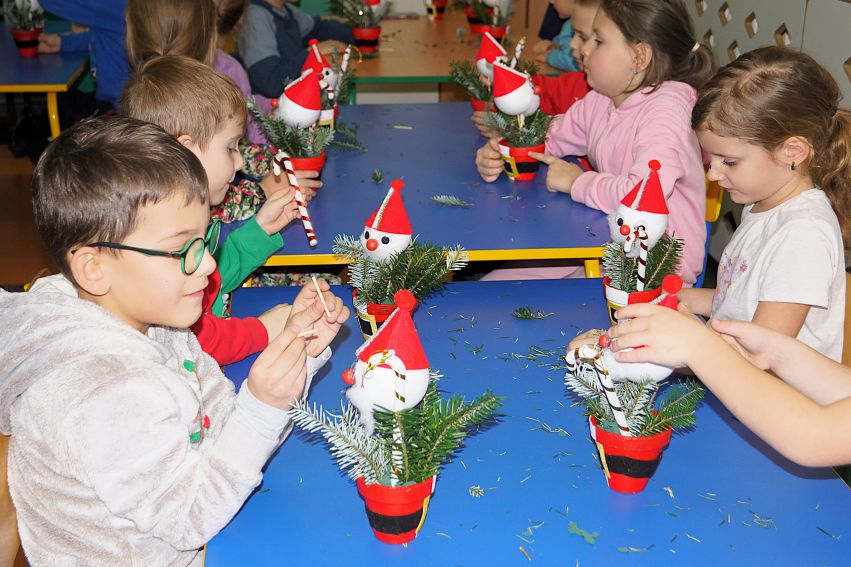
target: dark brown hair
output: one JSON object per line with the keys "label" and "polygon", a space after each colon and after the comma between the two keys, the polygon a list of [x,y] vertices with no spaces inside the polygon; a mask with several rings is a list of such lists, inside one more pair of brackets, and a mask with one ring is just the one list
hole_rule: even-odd
{"label": "dark brown hair", "polygon": [[238,26],[250,1],[251,0],[216,0],[218,10],[217,23],[217,32],[220,37],[225,37],[232,33],[234,29]]}
{"label": "dark brown hair", "polygon": [[244,96],[235,83],[228,77],[209,66],[184,56],[167,55],[148,60],[126,82],[120,98],[120,112],[126,116],[157,124],[175,137],[187,134],[204,151],[214,135],[226,128],[230,121],[235,121],[244,129],[247,118],[247,108]]}
{"label": "dark brown hair", "polygon": [[197,157],[174,138],[155,125],[131,119],[114,117],[88,120],[79,123],[66,130],[50,144],[42,155],[34,171],[32,199],[36,224],[50,255],[66,276],[71,277],[66,254],[74,248],[96,240],[119,242],[135,229],[140,208],[158,203],[176,194],[183,196],[185,203],[208,201],[208,184],[204,169]]}
{"label": "dark brown hair", "polygon": [[136,68],[152,57],[169,54],[184,55],[210,65],[215,62],[217,9],[214,0],[128,0],[125,12],[127,54],[132,68]]}
{"label": "dark brown hair", "polygon": [[628,43],[634,44],[645,43],[651,48],[653,55],[641,83],[629,92],[637,91],[647,87],[658,88],[664,81],[680,81],[699,89],[712,75],[714,68],[712,54],[708,47],[696,41],[692,23],[682,0],[603,0],[600,9],[616,24]]}
{"label": "dark brown hair", "polygon": [[851,241],[851,121],[851,112],[838,107],[842,95],[836,82],[829,72],[808,55],[789,48],[775,46],[757,49],[746,53],[720,70],[699,93],[692,115],[692,128],[712,131],[719,136],[732,137],[772,152],[777,150],[789,137],[798,136],[805,138],[813,148],[805,163],[798,164],[829,197],[839,220],[846,245]]}

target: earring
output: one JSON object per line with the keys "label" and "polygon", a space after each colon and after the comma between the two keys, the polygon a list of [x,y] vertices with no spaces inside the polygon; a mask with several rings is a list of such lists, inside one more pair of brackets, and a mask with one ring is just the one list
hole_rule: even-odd
{"label": "earring", "polygon": [[794,161],[793,160],[790,167],[791,171],[796,171],[796,165]]}

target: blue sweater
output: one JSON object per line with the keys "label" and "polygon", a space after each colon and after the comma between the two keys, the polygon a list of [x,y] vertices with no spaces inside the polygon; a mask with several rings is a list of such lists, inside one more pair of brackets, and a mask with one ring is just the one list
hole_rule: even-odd
{"label": "blue sweater", "polygon": [[279,10],[264,0],[253,0],[248,8],[238,43],[239,54],[247,70],[253,92],[272,98],[280,96],[285,86],[284,80],[298,78],[307,55],[306,48],[309,40],[316,39],[320,41],[334,39],[346,43],[355,43],[351,30],[339,22],[309,15],[297,7],[286,4]]}
{"label": "blue sweater", "polygon": [[126,0],[41,0],[41,4],[44,9],[62,18],[88,26],[90,30],[88,35],[92,56],[93,68],[96,64],[95,72],[96,84],[95,97],[100,102],[108,102],[117,109],[121,90],[130,73],[125,47],[125,28],[124,13]]}
{"label": "blue sweater", "polygon": [[573,36],[573,32],[571,20],[567,19],[562,26],[561,30],[557,36],[552,40],[556,48],[548,53],[547,58],[547,64],[555,68],[566,71],[576,71],[580,70],[572,55],[569,43]]}

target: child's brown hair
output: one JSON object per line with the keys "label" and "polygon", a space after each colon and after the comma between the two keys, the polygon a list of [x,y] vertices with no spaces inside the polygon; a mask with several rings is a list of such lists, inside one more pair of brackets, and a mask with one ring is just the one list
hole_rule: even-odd
{"label": "child's brown hair", "polygon": [[133,119],[114,117],[85,120],[67,129],[47,147],[36,167],[33,179],[32,203],[37,227],[50,255],[65,275],[71,278],[67,256],[74,248],[96,241],[120,242],[136,228],[138,213],[141,207],[158,203],[176,194],[182,195],[186,203],[208,201],[207,178],[203,167],[195,155],[158,126]]}
{"label": "child's brown hair", "polygon": [[184,55],[210,65],[215,62],[217,9],[214,0],[128,0],[125,12],[127,54],[132,68],[136,68],[152,57],[169,54]]}
{"label": "child's brown hair", "polygon": [[187,134],[202,150],[206,149],[213,136],[224,129],[230,121],[236,121],[243,129],[247,120],[247,109],[244,95],[231,79],[209,66],[188,57],[175,55],[167,55],[148,60],[126,82],[120,98],[120,111],[123,115],[157,124],[175,137]]}
{"label": "child's brown hair", "polygon": [[731,137],[773,152],[792,136],[804,137],[812,147],[809,157],[798,166],[811,175],[814,182],[825,191],[839,220],[846,246],[851,242],[851,134],[851,112],[838,106],[842,94],[832,75],[810,56],[789,48],[773,46],[757,49],[746,53],[720,70],[699,93],[692,115],[692,128],[705,129],[723,137]]}
{"label": "child's brown hair", "polygon": [[242,19],[250,0],[216,0],[218,10],[217,23],[217,30],[219,37],[225,37],[232,33]]}
{"label": "child's brown hair", "polygon": [[692,23],[682,0],[603,0],[599,7],[616,25],[630,44],[644,43],[650,46],[653,55],[641,83],[629,92],[637,91],[647,87],[658,88],[664,81],[680,81],[699,89],[712,75],[714,68],[712,54],[708,47],[696,41]]}

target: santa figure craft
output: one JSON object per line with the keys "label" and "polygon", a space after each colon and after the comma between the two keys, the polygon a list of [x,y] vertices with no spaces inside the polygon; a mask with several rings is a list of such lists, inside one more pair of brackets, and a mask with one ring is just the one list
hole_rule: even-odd
{"label": "santa figure craft", "polygon": [[272,103],[274,116],[289,125],[302,128],[307,128],[313,126],[319,118],[321,108],[319,75],[312,68],[307,70],[297,79],[286,86],[281,96],[277,100],[273,99]]}
{"label": "santa figure craft", "polygon": [[373,411],[376,407],[395,412],[414,407],[421,401],[426,392],[429,382],[429,370],[428,363],[411,316],[417,302],[412,293],[404,289],[397,292],[394,297],[396,308],[378,331],[357,350],[355,366],[343,372],[343,380],[351,385],[346,392],[346,396],[358,410],[367,434],[372,435],[374,428]]}
{"label": "santa figure craft", "polygon": [[412,241],[413,231],[404,204],[401,193],[405,183],[398,179],[391,182],[391,186],[381,204],[365,223],[360,239],[361,244],[364,248],[366,256],[375,261],[380,262],[386,261],[391,255],[399,253],[409,247]]}
{"label": "santa figure craft", "polygon": [[494,103],[499,110],[505,114],[518,117],[521,129],[523,127],[524,117],[531,116],[538,111],[540,104],[540,97],[538,93],[538,88],[533,85],[529,75],[499,62],[495,62],[493,73],[493,91]]}
{"label": "santa figure craft", "polygon": [[476,58],[476,66],[480,74],[490,80],[493,78],[493,66],[496,61],[504,64],[508,62],[508,56],[507,52],[500,42],[495,39],[489,32],[485,32],[482,36],[482,38]]}

